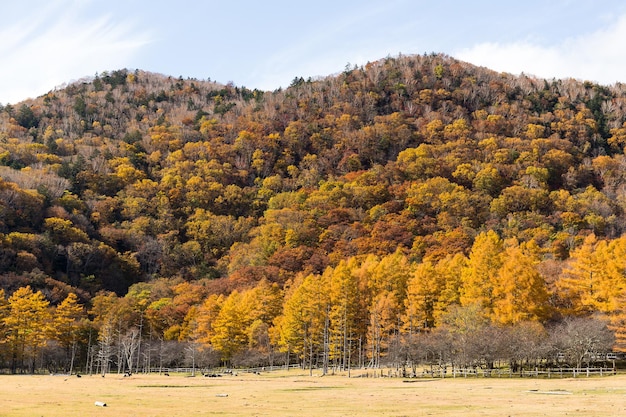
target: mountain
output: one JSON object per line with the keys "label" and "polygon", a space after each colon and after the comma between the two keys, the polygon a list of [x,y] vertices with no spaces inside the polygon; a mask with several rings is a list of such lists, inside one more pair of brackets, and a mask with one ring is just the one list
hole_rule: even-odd
{"label": "mountain", "polygon": [[[160,338],[186,340],[198,309],[213,319],[231,303],[251,303],[249,296],[264,300],[256,315],[266,334],[277,316],[284,321],[311,293],[319,303],[331,293],[330,308],[318,304],[313,310],[327,309],[331,317],[351,317],[367,339],[367,314],[385,310],[405,326],[436,327],[457,304],[467,308],[478,303],[493,323],[547,322],[571,315],[607,314],[618,340],[626,340],[623,302],[626,297],[626,184],[626,85],[609,86],[574,80],[549,80],[499,73],[442,55],[390,57],[320,79],[295,78],[287,89],[267,92],[203,80],[176,78],[140,71],[119,70],[76,82],[35,99],[0,108],[0,287],[7,296],[29,285],[56,306],[72,292],[99,318],[117,300],[133,299]],[[230,360],[236,349],[219,343],[246,338],[239,328],[237,335],[212,336],[210,344]]]}
{"label": "mountain", "polygon": [[391,57],[320,80],[296,78],[285,91],[264,92],[219,83],[120,70],[83,80],[33,100],[0,109],[1,234],[3,251],[0,272],[21,275],[37,270],[54,279],[92,292],[104,288],[123,294],[132,283],[157,277],[208,278],[224,277],[246,269],[280,282],[301,271],[319,271],[347,256],[390,253],[400,247],[415,260],[459,252],[467,254],[478,231],[496,229],[502,236],[537,242],[547,256],[562,261],[588,233],[612,239],[621,235],[624,228],[622,173],[626,115],[624,85],[609,87],[571,80],[546,80],[498,73],[439,55]]}

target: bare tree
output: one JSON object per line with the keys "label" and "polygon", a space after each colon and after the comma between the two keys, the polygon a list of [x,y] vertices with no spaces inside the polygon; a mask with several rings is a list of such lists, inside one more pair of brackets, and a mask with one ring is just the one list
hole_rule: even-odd
{"label": "bare tree", "polygon": [[611,351],[615,341],[615,335],[608,329],[606,321],[598,317],[568,317],[551,329],[551,336],[552,344],[559,353],[563,355],[566,361],[578,368],[582,367],[583,361],[588,365],[602,354]]}
{"label": "bare tree", "polygon": [[121,342],[122,352],[127,368],[127,372],[132,373],[134,362],[134,356],[138,349],[140,341],[140,331],[136,328],[132,328],[127,331],[125,335],[121,338]]}
{"label": "bare tree", "polygon": [[103,324],[100,330],[98,343],[99,349],[97,354],[98,356],[98,364],[100,368],[101,375],[104,377],[109,370],[110,360],[112,353],[112,349],[114,338],[114,328],[112,322],[109,320]]}
{"label": "bare tree", "polygon": [[505,354],[508,359],[512,373],[521,370],[525,365],[532,366],[537,366],[540,358],[547,358],[550,347],[548,342],[548,335],[544,327],[539,322],[521,322],[512,327],[507,328],[504,336],[506,345],[506,349]]}

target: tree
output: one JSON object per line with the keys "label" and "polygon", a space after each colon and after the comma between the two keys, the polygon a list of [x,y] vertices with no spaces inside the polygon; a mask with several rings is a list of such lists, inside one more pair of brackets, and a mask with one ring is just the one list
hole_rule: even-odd
{"label": "tree", "polygon": [[374,262],[368,270],[367,283],[371,294],[375,295],[387,291],[393,294],[396,305],[401,305],[404,301],[407,295],[407,286],[412,274],[413,266],[402,252],[402,250],[398,248],[394,253],[383,257],[378,262]]}
{"label": "tree", "polygon": [[451,347],[453,363],[463,366],[471,365],[476,359],[476,350],[475,342],[481,343],[482,333],[489,325],[489,321],[482,305],[478,302],[464,306],[452,306],[441,318],[441,325],[438,331],[444,331],[449,333],[453,342]]}
{"label": "tree", "polygon": [[429,329],[433,327],[435,322],[434,313],[435,306],[442,291],[444,283],[440,279],[434,266],[429,262],[424,262],[418,265],[413,276],[409,281],[404,323],[410,334]]}
{"label": "tree", "polygon": [[12,373],[15,373],[18,367],[23,368],[25,360],[29,360],[29,370],[34,373],[35,365],[35,360],[39,351],[46,343],[46,335],[49,324],[49,313],[48,309],[49,303],[40,291],[33,292],[30,286],[20,288],[9,297],[9,314],[4,320],[7,333],[6,339],[10,349]]}
{"label": "tree", "polygon": [[609,301],[607,291],[613,291],[619,288],[614,279],[608,275],[608,268],[611,261],[608,257],[606,241],[598,242],[596,236],[592,234],[586,237],[582,245],[571,254],[571,259],[557,283],[557,287],[566,297],[569,302],[569,307],[567,313],[581,315],[587,314],[599,308],[604,303]]}
{"label": "tree", "polygon": [[395,253],[385,256],[380,261],[370,255],[353,274],[357,275],[361,286],[366,282],[369,292],[368,310],[369,314],[369,323],[367,337],[371,359],[375,367],[379,366],[381,357],[387,354],[394,339],[398,340],[401,329],[401,315],[407,294],[407,285],[412,273],[412,265],[399,248]]}
{"label": "tree", "polygon": [[498,272],[497,278],[493,288],[493,307],[492,318],[494,322],[502,324],[514,324],[525,321],[541,321],[548,318],[548,299],[549,295],[543,278],[536,268],[540,261],[537,252],[537,247],[531,243],[519,245],[515,240],[508,244],[503,255],[504,261]]}
{"label": "tree", "polygon": [[211,338],[214,336],[213,323],[217,317],[222,307],[225,298],[221,295],[211,294],[205,300],[198,308],[196,321],[198,340],[204,347],[211,347]]}
{"label": "tree", "polygon": [[399,319],[398,315],[399,307],[393,293],[388,291],[383,291],[375,296],[369,308],[370,323],[369,324],[367,338],[370,349],[371,366],[378,368],[382,357],[388,350],[390,346],[391,338],[399,335]]}
{"label": "tree", "polygon": [[92,299],[92,307],[89,312],[93,319],[93,323],[98,332],[98,351],[96,355],[100,372],[103,376],[109,371],[111,363],[111,359],[114,354],[114,348],[117,347],[117,366],[118,372],[121,372],[125,360],[122,341],[124,334],[141,320],[141,314],[135,307],[132,297],[124,297],[120,298],[111,292],[101,292]]}
{"label": "tree", "polygon": [[350,365],[351,352],[354,347],[353,342],[363,336],[366,330],[367,316],[367,308],[362,304],[363,300],[356,275],[352,272],[356,269],[356,261],[353,257],[349,262],[341,261],[334,269],[328,268],[324,274],[329,274],[330,310],[330,358],[335,360],[340,369],[348,369]]}
{"label": "tree", "polygon": [[30,107],[25,104],[23,104],[19,109],[16,116],[16,120],[19,125],[27,129],[35,128],[39,125],[39,120]]}
{"label": "tree", "polygon": [[5,293],[4,289],[0,288],[0,358],[4,357],[7,333],[8,330],[6,324],[5,319],[9,316],[10,312],[10,306],[8,302],[5,297]]}
{"label": "tree", "polygon": [[85,316],[85,311],[83,306],[78,302],[78,298],[75,293],[70,293],[56,308],[54,312],[51,330],[54,339],[58,341],[64,349],[69,360],[68,372],[71,374],[73,371],[77,345]]}
{"label": "tree", "polygon": [[487,201],[480,193],[472,193],[463,187],[451,182],[445,178],[435,177],[426,180],[420,183],[413,183],[407,191],[407,199],[408,209],[419,218],[429,217],[436,218],[439,227],[444,230],[451,230],[464,225],[471,225],[476,226],[482,223],[487,211]]}
{"label": "tree", "polygon": [[236,352],[246,346],[248,341],[244,325],[244,313],[241,309],[240,303],[242,296],[239,292],[235,290],[225,299],[221,309],[213,323],[213,335],[211,338],[211,344],[216,351],[220,352],[222,361],[227,364]]}
{"label": "tree", "polygon": [[330,298],[328,288],[329,273],[321,276],[310,274],[303,278],[301,282],[293,287],[290,294],[286,296],[282,315],[276,319],[276,324],[279,330],[281,350],[289,355],[293,353],[299,356],[304,367],[307,363],[312,371],[314,359],[319,353],[323,353],[323,368],[327,367],[329,354]]}
{"label": "tree", "polygon": [[121,357],[120,359],[123,363],[123,365],[128,373],[132,373],[134,364],[134,355],[138,354],[138,350],[140,345],[140,331],[137,327],[133,327],[126,332],[121,338],[121,347],[123,356],[123,360]]}
{"label": "tree", "polygon": [[98,334],[98,350],[97,355],[98,365],[100,369],[101,376],[104,377],[109,372],[113,346],[115,341],[115,324],[111,317],[107,317],[105,321],[101,323]]}
{"label": "tree", "polygon": [[614,334],[608,329],[606,321],[602,319],[594,317],[568,317],[560,323],[555,326],[551,331],[554,347],[565,356],[566,360],[573,366],[580,369],[585,361],[589,367],[590,362],[601,355],[612,350],[615,339]]}
{"label": "tree", "polygon": [[548,333],[541,323],[534,321],[518,322],[516,324],[505,328],[506,333],[505,336],[507,347],[506,349],[510,367],[513,372],[527,364],[528,365],[537,365],[539,358],[544,358],[548,357],[549,346],[548,339]]}
{"label": "tree", "polygon": [[462,283],[460,301],[462,306],[468,306],[477,303],[488,312],[492,311],[494,299],[493,293],[494,285],[497,281],[497,275],[503,263],[502,255],[503,247],[503,242],[494,230],[490,230],[477,236],[471,250],[467,265],[463,270],[461,275]]}
{"label": "tree", "polygon": [[433,309],[433,317],[435,321],[435,327],[440,324],[442,315],[446,313],[451,306],[460,305],[460,295],[462,287],[462,272],[467,265],[468,259],[461,253],[454,254],[440,260],[435,267],[435,273],[440,276],[439,281],[444,283]]}

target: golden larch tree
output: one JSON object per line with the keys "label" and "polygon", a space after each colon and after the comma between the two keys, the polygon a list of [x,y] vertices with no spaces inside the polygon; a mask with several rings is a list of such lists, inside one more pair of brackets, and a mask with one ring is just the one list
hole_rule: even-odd
{"label": "golden larch tree", "polygon": [[526,321],[540,321],[546,319],[549,313],[548,302],[549,296],[545,281],[536,268],[540,261],[535,244],[520,244],[516,241],[510,241],[507,246],[504,253],[504,260],[502,266],[498,271],[497,280],[494,284],[493,291],[493,301],[492,321],[502,324],[515,324]]}
{"label": "golden larch tree", "polygon": [[624,255],[624,243],[619,241],[609,244],[605,241],[599,241],[593,234],[586,237],[582,245],[571,253],[571,257],[568,265],[564,270],[561,278],[557,283],[557,289],[568,299],[568,309],[565,313],[581,315],[597,311],[605,313],[611,313],[619,307],[619,300],[624,288],[623,258],[615,258]]}
{"label": "golden larch tree", "polygon": [[226,298],[221,309],[213,323],[213,335],[211,338],[211,344],[215,350],[219,352],[223,361],[228,362],[234,354],[247,344],[247,337],[244,326],[244,314],[241,310],[240,302],[242,297],[241,293],[235,290]]}
{"label": "golden larch tree", "polygon": [[451,306],[456,305],[460,305],[460,297],[462,285],[461,275],[463,270],[467,265],[468,260],[466,256],[461,253],[448,256],[440,260],[435,266],[435,271],[442,283],[442,288],[433,310],[433,315],[435,322],[435,326],[439,326],[441,316],[446,313]]}
{"label": "golden larch tree", "polygon": [[211,339],[214,335],[213,327],[213,323],[217,317],[222,307],[224,300],[224,296],[222,295],[213,294],[208,296],[204,302],[198,307],[196,320],[197,322],[197,341],[205,347],[209,347],[211,344]]}
{"label": "golden larch tree", "polygon": [[77,346],[80,336],[80,332],[84,325],[84,320],[86,317],[84,306],[81,305],[75,293],[70,293],[56,308],[53,315],[52,325],[50,329],[51,334],[56,341],[64,348],[66,355],[69,359],[69,373],[72,374]]}
{"label": "golden larch tree", "polygon": [[442,286],[435,268],[432,263],[427,261],[418,265],[413,275],[409,281],[407,294],[405,315],[404,320],[405,328],[410,334],[434,327],[434,308],[442,289]]}
{"label": "golden larch tree", "polygon": [[365,298],[360,290],[357,274],[353,273],[358,267],[358,262],[354,257],[347,261],[342,261],[334,268],[328,268],[324,274],[329,274],[331,307],[330,311],[330,357],[335,360],[341,369],[348,369],[352,349],[356,346],[355,340],[365,335],[368,321],[367,306],[362,304]]}
{"label": "golden larch tree", "polygon": [[303,278],[300,284],[292,291],[285,301],[283,309],[283,314],[274,320],[279,330],[279,343],[281,350],[289,355],[293,353],[300,357],[304,366],[308,361],[310,369],[313,365],[313,357],[322,351],[324,364],[327,365],[328,355],[329,325],[330,298],[328,290],[328,273],[321,276],[310,274]]}
{"label": "golden larch tree", "polygon": [[493,288],[496,281],[498,272],[503,263],[502,253],[503,251],[503,242],[495,231],[489,230],[478,235],[475,240],[470,253],[467,265],[463,270],[461,275],[462,281],[460,300],[462,306],[467,306],[477,303],[483,307],[486,312],[490,312],[493,307]]}
{"label": "golden larch tree", "polygon": [[45,345],[50,313],[48,309],[49,303],[40,291],[34,292],[29,285],[15,291],[8,300],[9,306],[9,314],[4,318],[7,334],[6,340],[10,348],[12,371],[15,372],[18,366],[22,367],[28,359],[30,370],[34,372],[35,360],[40,349]]}

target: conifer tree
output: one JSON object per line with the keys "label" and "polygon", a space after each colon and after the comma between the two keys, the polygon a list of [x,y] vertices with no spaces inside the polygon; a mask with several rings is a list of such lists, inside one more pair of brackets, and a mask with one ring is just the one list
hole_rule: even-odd
{"label": "conifer tree", "polygon": [[435,326],[439,326],[441,316],[446,313],[451,306],[456,305],[460,305],[460,295],[462,287],[462,270],[466,267],[468,260],[461,252],[442,259],[435,265],[435,273],[440,277],[438,278],[442,283],[442,289],[434,306],[433,313],[433,317],[435,321]]}
{"label": "conifer tree", "polygon": [[84,308],[79,302],[78,298],[75,293],[69,293],[67,297],[57,306],[54,312],[52,325],[50,329],[54,339],[56,339],[64,349],[69,359],[69,373],[71,374],[73,370],[76,353],[77,344],[80,336],[80,331],[83,325],[83,321],[86,317]]}
{"label": "conifer tree", "polygon": [[399,307],[393,293],[388,291],[384,291],[375,297],[369,309],[369,313],[370,321],[368,329],[367,339],[370,352],[370,364],[375,367],[379,367],[381,357],[387,352],[394,338],[398,338],[400,331],[399,326],[400,322],[399,317]]}
{"label": "conifer tree", "polygon": [[4,354],[6,347],[7,326],[5,321],[8,316],[10,312],[10,307],[8,302],[5,297],[5,290],[0,288],[0,356],[4,356]]}
{"label": "conifer tree", "polygon": [[215,294],[211,294],[205,300],[198,308],[196,321],[197,321],[197,341],[206,347],[211,346],[211,338],[214,336],[213,323],[217,317],[221,309],[224,302],[224,296]]}
{"label": "conifer tree", "polygon": [[494,230],[489,230],[478,235],[472,247],[467,265],[462,272],[462,286],[460,300],[462,306],[467,306],[477,303],[488,313],[492,311],[494,299],[493,292],[494,284],[497,280],[497,274],[503,262],[502,255],[503,247],[503,243],[501,239]]}
{"label": "conifer tree", "polygon": [[572,252],[570,262],[565,269],[561,278],[557,283],[557,288],[566,295],[568,303],[567,313],[582,315],[597,311],[607,314],[610,321],[610,327],[616,334],[618,346],[626,346],[626,308],[624,307],[626,298],[626,238],[622,237],[609,242],[603,240],[599,241],[595,235],[589,235],[578,249]]}
{"label": "conifer tree", "polygon": [[305,277],[284,303],[283,315],[275,320],[279,329],[281,350],[289,355],[293,353],[300,357],[303,365],[309,364],[310,369],[313,365],[313,357],[322,352],[324,370],[328,366],[329,346],[329,321],[330,299],[328,288],[328,273],[321,276],[311,274]]}
{"label": "conifer tree", "polygon": [[7,342],[10,348],[12,372],[15,372],[18,366],[22,367],[27,359],[30,370],[34,372],[35,360],[40,349],[45,345],[50,313],[48,309],[49,303],[40,291],[34,292],[29,285],[15,291],[8,300],[10,310],[4,321],[7,333]]}
{"label": "conifer tree", "polygon": [[545,281],[536,268],[540,260],[536,251],[536,246],[531,243],[519,245],[516,240],[509,242],[504,254],[503,266],[498,271],[497,280],[494,284],[493,293],[494,302],[493,303],[492,320],[497,323],[506,324],[515,324],[525,321],[538,321],[548,318],[548,293],[546,288]]}
{"label": "conifer tree", "polygon": [[604,293],[607,289],[606,285],[611,281],[607,274],[606,253],[607,249],[606,242],[599,242],[594,234],[587,236],[580,247],[572,252],[570,260],[557,284],[559,291],[564,294],[568,302],[566,314],[584,315],[591,312],[601,304],[607,302]]}
{"label": "conifer tree", "polygon": [[330,304],[330,357],[335,360],[340,369],[348,369],[351,359],[352,349],[357,346],[355,342],[365,335],[367,324],[367,309],[362,303],[361,294],[357,277],[353,272],[358,267],[356,259],[352,258],[347,262],[342,260],[334,269],[329,268],[325,272],[329,277]]}
{"label": "conifer tree", "polygon": [[404,322],[405,328],[409,333],[413,333],[432,328],[434,324],[434,309],[442,290],[442,286],[437,273],[432,263],[427,261],[419,264],[409,282]]}
{"label": "conifer tree", "polygon": [[238,291],[233,291],[225,300],[216,318],[213,323],[213,329],[214,333],[211,339],[211,344],[216,351],[220,352],[221,358],[224,362],[228,363],[234,354],[247,344],[247,337],[244,326],[244,315],[241,309],[240,303],[242,296]]}
{"label": "conifer tree", "polygon": [[[369,320],[367,335],[368,348],[372,362],[378,367],[381,356],[385,354],[392,342],[392,338],[396,338],[400,335],[401,317],[407,293],[407,284],[413,267],[399,249],[392,254],[385,256],[379,260],[373,256],[369,256],[354,273],[358,275],[360,287],[367,286],[369,298],[368,304]],[[364,273],[359,273],[365,269]]]}

